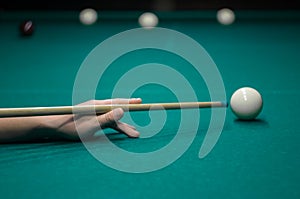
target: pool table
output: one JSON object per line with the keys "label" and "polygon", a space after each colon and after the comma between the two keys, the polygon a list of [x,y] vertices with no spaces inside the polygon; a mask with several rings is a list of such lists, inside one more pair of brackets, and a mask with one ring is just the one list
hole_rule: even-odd
{"label": "pool table", "polygon": [[[204,140],[211,121],[212,109],[200,109],[201,117],[197,130],[186,128],[179,132],[183,137],[179,144],[194,135],[192,141],[180,157],[164,167],[147,172],[128,172],[116,169],[100,161],[92,155],[83,142],[61,141],[48,141],[4,144],[0,145],[0,198],[184,198],[300,198],[300,119],[299,114],[300,100],[300,50],[300,15],[298,11],[250,10],[237,10],[235,23],[227,26],[218,23],[213,10],[156,12],[160,19],[159,26],[180,32],[196,41],[205,49],[220,73],[228,102],[233,92],[241,87],[248,86],[256,88],[261,94],[264,102],[262,111],[255,121],[239,121],[228,106],[225,110],[226,116],[218,139],[211,151],[205,157],[199,158],[199,150]],[[97,23],[89,26],[79,23],[77,11],[20,11],[8,12],[1,11],[0,16],[1,31],[0,42],[0,106],[5,108],[14,107],[36,107],[72,105],[74,101],[74,84],[79,70],[92,50],[102,42],[114,35],[130,29],[139,28],[137,18],[143,12],[133,11],[100,11]],[[94,95],[96,99],[111,98],[114,85],[127,71],[141,64],[156,63],[167,65],[185,76],[188,81],[193,83],[198,101],[210,101],[211,97],[207,87],[201,76],[195,72],[188,61],[170,52],[149,48],[122,56],[109,65]],[[176,137],[181,115],[180,110],[165,111],[166,119],[163,127],[155,134],[135,139],[129,138],[110,129],[106,129],[98,134],[106,137],[114,145],[127,151],[141,154],[161,149]],[[141,86],[133,92],[127,90],[126,86],[120,87],[119,97],[123,97],[130,93],[132,97],[141,97],[144,103],[171,102],[178,100],[176,96],[168,86],[149,83]],[[159,111],[151,118],[148,112],[125,113],[130,114],[141,135],[148,134],[143,128],[147,125],[151,132],[151,121],[160,115]],[[26,19],[30,19],[34,22],[35,28],[33,35],[25,37],[20,35],[19,24]],[[97,146],[100,152],[105,149],[108,140],[100,139]],[[170,48],[178,42],[171,39],[166,42]],[[110,154],[113,161],[117,158],[113,149]],[[197,118],[194,114],[189,114],[189,119]]]}

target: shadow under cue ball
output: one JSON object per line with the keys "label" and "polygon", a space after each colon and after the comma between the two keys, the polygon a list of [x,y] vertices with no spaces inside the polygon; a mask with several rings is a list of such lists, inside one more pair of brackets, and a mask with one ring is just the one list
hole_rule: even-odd
{"label": "shadow under cue ball", "polygon": [[31,20],[27,20],[22,22],[21,22],[19,26],[19,30],[22,36],[31,36],[34,32],[34,24]]}
{"label": "shadow under cue ball", "polygon": [[249,87],[244,87],[235,91],[231,97],[230,102],[231,109],[233,113],[237,116],[238,119],[245,120],[253,120],[258,116],[262,109],[263,105],[263,100],[261,95],[256,89]]}

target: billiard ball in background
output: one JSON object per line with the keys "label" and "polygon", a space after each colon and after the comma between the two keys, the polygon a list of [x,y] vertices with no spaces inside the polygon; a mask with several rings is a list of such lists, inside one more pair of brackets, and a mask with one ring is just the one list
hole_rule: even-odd
{"label": "billiard ball in background", "polygon": [[146,29],[150,29],[156,27],[158,25],[159,21],[158,17],[153,13],[149,12],[147,12],[143,13],[143,14],[139,16],[138,21],[139,25],[144,28]]}
{"label": "billiard ball in background", "polygon": [[256,89],[249,87],[242,87],[234,92],[230,100],[230,105],[232,112],[236,115],[238,119],[243,120],[253,120],[258,116],[262,109],[263,105],[263,100],[261,95]]}
{"label": "billiard ball in background", "polygon": [[34,29],[35,29],[33,21],[29,20],[28,20],[21,22],[19,26],[19,30],[21,35],[24,36],[30,36],[34,33]]}
{"label": "billiard ball in background", "polygon": [[85,8],[87,9],[83,9],[79,14],[79,18],[80,22],[84,25],[91,25],[96,23],[98,18],[98,14],[96,10],[92,8]]}
{"label": "billiard ball in background", "polygon": [[235,20],[235,15],[234,11],[228,8],[223,8],[217,11],[217,19],[220,24],[225,25],[231,25]]}

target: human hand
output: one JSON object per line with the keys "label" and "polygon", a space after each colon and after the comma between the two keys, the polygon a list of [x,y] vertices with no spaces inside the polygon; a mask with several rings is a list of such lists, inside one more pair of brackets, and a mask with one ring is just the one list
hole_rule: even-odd
{"label": "human hand", "polygon": [[[128,124],[122,122],[119,120],[123,117],[124,113],[123,109],[117,108],[113,110],[104,114],[98,115],[80,115],[82,114],[74,115],[63,115],[45,116],[44,121],[42,126],[55,132],[55,136],[57,136],[69,139],[76,140],[82,137],[90,137],[94,135],[99,130],[107,128],[111,128],[130,137],[134,138],[139,137],[139,132],[132,126]],[[139,98],[135,98],[127,99],[120,98],[116,99],[98,100],[93,100],[85,102],[78,105],[99,105],[122,104],[139,104],[143,101]]]}

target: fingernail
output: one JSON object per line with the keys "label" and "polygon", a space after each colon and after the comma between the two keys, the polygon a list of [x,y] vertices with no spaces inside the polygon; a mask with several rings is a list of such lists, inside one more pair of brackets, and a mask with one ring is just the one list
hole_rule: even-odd
{"label": "fingernail", "polygon": [[130,137],[133,138],[138,138],[140,135],[141,134],[137,131],[135,130],[134,129],[131,133]]}

